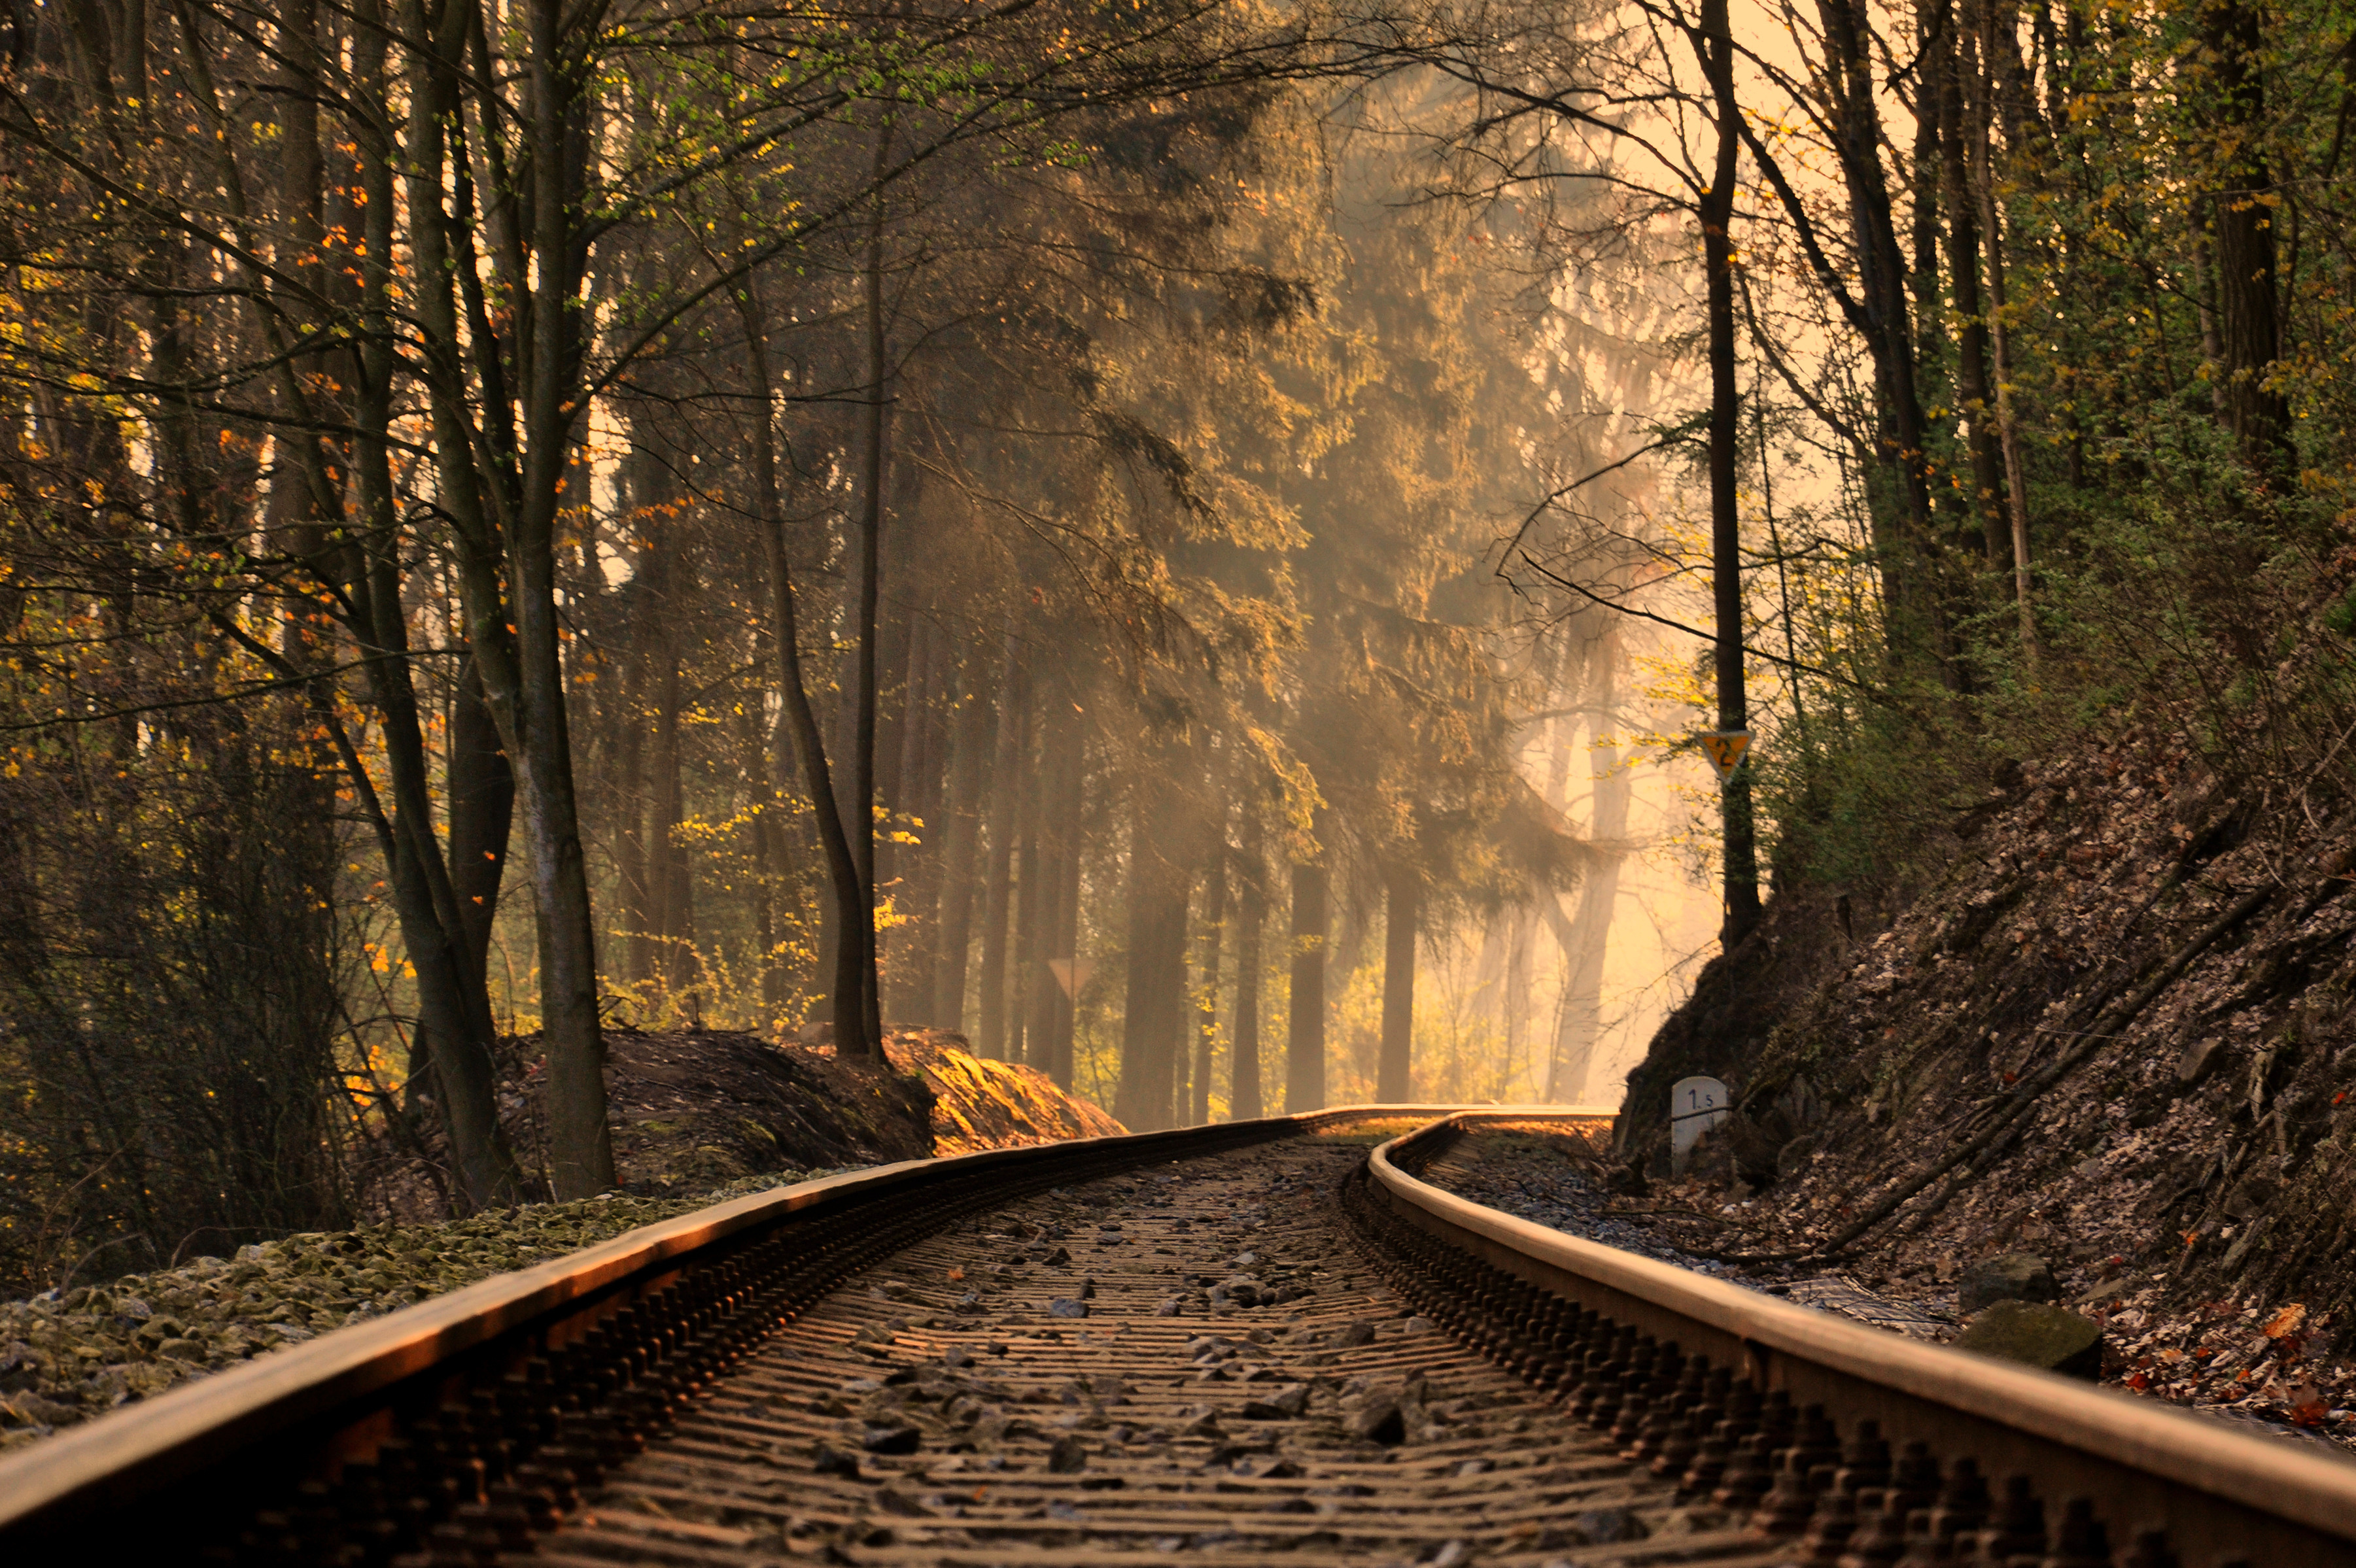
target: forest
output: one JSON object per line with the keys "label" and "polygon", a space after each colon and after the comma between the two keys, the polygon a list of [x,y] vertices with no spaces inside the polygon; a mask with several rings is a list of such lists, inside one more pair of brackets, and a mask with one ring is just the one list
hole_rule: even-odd
{"label": "forest", "polygon": [[[1779,890],[1905,887],[2006,768],[2130,726],[2173,734],[2268,810],[2328,817],[2350,791],[2356,540],[2351,537],[2351,18],[2317,4],[1714,0],[900,0],[878,8],[755,0],[10,0],[0,31],[0,1271],[13,1293],[364,1218],[384,1151],[432,1147],[453,1213],[612,1188],[603,1040],[615,1028],[734,1028],[878,1064],[891,1030],[945,1029],[1098,1101],[1133,1130],[1376,1100],[1601,1102],[1702,959],[1746,941]],[[546,1111],[537,1147],[502,1130],[500,1063],[526,1052]],[[1704,741],[1748,738],[1721,778]]]}

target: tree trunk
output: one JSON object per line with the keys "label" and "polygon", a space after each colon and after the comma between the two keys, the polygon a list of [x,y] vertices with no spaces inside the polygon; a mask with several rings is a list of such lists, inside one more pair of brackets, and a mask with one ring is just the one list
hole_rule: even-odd
{"label": "tree trunk", "polygon": [[1187,1125],[1199,1125],[1210,1123],[1213,1063],[1217,1036],[1217,1019],[1223,951],[1226,924],[1227,871],[1224,825],[1213,832],[1211,853],[1205,864],[1203,916],[1199,939],[1201,976],[1191,1009],[1194,1039],[1193,1091]]}
{"label": "tree trunk", "polygon": [[981,680],[968,677],[954,724],[947,808],[946,840],[942,854],[939,929],[936,946],[933,1015],[936,1028],[962,1034],[965,1028],[965,997],[970,944],[975,872],[979,859],[981,792],[991,752],[993,704]]}
{"label": "tree trunk", "polygon": [[1121,1059],[1115,1115],[1132,1131],[1158,1130],[1171,1125],[1173,1058],[1183,1029],[1184,962],[1189,879],[1166,851],[1162,839],[1167,830],[1164,797],[1146,781],[1141,781],[1132,810],[1128,898],[1126,977]]}
{"label": "tree trunk", "polygon": [[1051,685],[1041,693],[1039,763],[1033,792],[1039,803],[1029,836],[1022,895],[1024,941],[1021,944],[1025,1015],[1025,1061],[1053,1077],[1057,1054],[1060,987],[1050,960],[1068,956],[1062,948],[1066,860],[1074,852],[1073,824],[1064,810],[1077,731],[1070,703]]}
{"label": "tree trunk", "polygon": [[[1711,398],[1708,431],[1718,728],[1724,733],[1748,729],[1743,645],[1745,628],[1740,565],[1738,460],[1740,397],[1737,375],[1730,224],[1739,175],[1740,126],[1727,0],[1706,0],[1702,13],[1704,66],[1712,88],[1718,142],[1712,184],[1702,198]],[[1750,772],[1746,760],[1722,785],[1723,947],[1730,950],[1748,935],[1760,918]],[[1906,325],[1901,288],[1897,298],[1896,341],[1904,346]],[[1826,0],[1828,12],[1847,0]],[[1895,282],[1894,238],[1890,272]],[[1912,390],[1910,353],[1906,389]]]}
{"label": "tree trunk", "polygon": [[864,345],[868,373],[862,422],[862,517],[855,549],[853,724],[845,824],[861,895],[856,908],[842,911],[833,1004],[838,1055],[880,1062],[883,1059],[874,912],[876,870],[873,806],[875,803],[878,688],[878,613],[886,469],[888,365],[883,311],[882,251],[884,217],[879,181],[888,163],[891,125],[888,116],[875,132],[874,171],[879,188],[872,208],[863,264]]}
{"label": "tree trunk", "polygon": [[[1993,84],[1983,75],[1972,107],[1976,123],[1971,141],[1974,184],[1988,272],[1997,432],[2005,479],[2019,635],[2025,660],[2033,667],[2040,653],[2031,598],[2029,532],[2024,474],[2011,392],[2008,294],[2000,216],[1995,200],[1991,136]],[[1992,5],[1982,13],[1987,23],[1981,32],[1981,57],[1984,62],[1995,58]]]}
{"label": "tree trunk", "polygon": [[1028,681],[1015,661],[1014,642],[1010,633],[1001,682],[997,737],[991,791],[988,869],[980,986],[978,1049],[984,1058],[1006,1060],[1008,1040],[1008,954],[1014,848],[1018,830],[1023,764],[1027,749]]}
{"label": "tree trunk", "polygon": [[[498,885],[454,879],[433,839],[420,738],[416,763],[395,772],[396,803],[406,795],[417,815],[386,846],[413,963],[423,951],[419,991],[439,1019],[424,1028],[443,1047],[425,1051],[445,1084],[444,1112],[466,1189],[477,1203],[512,1201],[520,1176],[497,1126],[490,1051],[495,1031],[480,963],[469,961],[489,930],[459,912],[459,886],[494,906]],[[514,666],[503,613],[497,608],[496,539],[486,526],[463,417],[455,306],[445,282],[420,293],[428,347],[425,358],[444,506],[456,522],[472,668],[479,680],[509,763],[518,756]],[[439,213],[445,154],[440,110],[455,100],[450,58],[464,38],[463,26],[446,14],[431,52],[421,51],[412,83],[411,118],[405,149],[412,211]],[[324,541],[318,522],[337,502],[316,443],[294,443],[311,498],[310,522],[296,530],[298,539]],[[463,791],[482,812],[466,812],[468,851],[505,857],[504,809],[496,845],[487,840],[498,794],[469,784]],[[356,628],[364,645],[391,635],[406,650],[396,561],[386,560],[388,601],[375,606],[383,617],[373,629]],[[440,222],[412,224],[423,276],[444,281]],[[285,19],[304,36],[290,40],[289,61],[299,76],[307,76],[316,41],[307,7],[298,5]],[[291,148],[290,181],[317,181],[316,120],[311,114],[296,129],[313,139]],[[318,240],[319,211],[316,193],[288,192],[298,242]],[[370,253],[389,256],[391,177],[389,160],[380,155],[374,180],[383,196],[385,247]],[[371,663],[371,681],[394,674],[407,688],[406,663],[395,657]],[[383,741],[389,757],[408,745],[398,722],[388,721]],[[347,753],[356,791],[373,798],[357,755]],[[307,383],[297,378],[286,389],[290,410],[305,406]],[[379,373],[389,385],[379,398],[383,416],[391,415],[388,363]],[[380,295],[390,290],[389,271],[376,272],[373,286]],[[389,339],[371,338],[372,351],[389,361]],[[467,770],[482,762],[470,729]],[[390,480],[369,481],[390,506]],[[430,913],[438,931],[410,927]],[[380,468],[384,453],[380,441],[369,464]],[[305,368],[323,369],[323,359],[306,356]],[[463,1114],[466,1126],[445,1118]]]}
{"label": "tree trunk", "polygon": [[917,845],[900,847],[897,886],[891,890],[895,908],[904,917],[888,960],[892,1016],[910,1024],[931,1028],[938,944],[943,824],[940,806],[940,717],[946,707],[941,633],[927,620],[911,618],[907,678],[904,688],[895,785],[886,793],[895,810],[909,820]]}
{"label": "tree trunk", "polygon": [[622,718],[626,726],[648,729],[644,770],[624,802],[626,865],[635,859],[637,879],[623,890],[628,901],[627,976],[634,982],[654,980],[659,992],[675,1004],[692,981],[691,925],[688,911],[688,869],[675,832],[684,815],[681,764],[682,667],[680,628],[694,591],[675,487],[661,459],[640,443],[633,443],[629,493],[637,532],[648,539],[634,583],[630,630],[637,702]]}
{"label": "tree trunk", "polygon": [[661,460],[643,439],[634,441],[621,465],[621,486],[635,534],[645,541],[633,562],[626,645],[622,652],[620,680],[623,688],[616,764],[609,786],[615,793],[623,981],[633,987],[653,981],[664,967],[659,939],[669,866],[667,828],[660,805],[666,727],[662,716],[676,706],[678,684],[672,627],[676,614],[672,581],[677,554],[677,530],[670,516],[678,501]]}
{"label": "tree trunk", "polygon": [[[1044,944],[1049,932],[1044,846],[1043,777],[1052,764],[1044,753],[1026,771],[1020,796],[1012,974],[1009,979],[1006,1060],[1043,1066],[1051,1046],[1038,1029],[1037,989],[1045,976]],[[1049,752],[1046,717],[1042,711],[1038,722],[1041,753]]]}
{"label": "tree trunk", "polygon": [[2195,237],[2191,256],[2197,321],[2204,361],[2209,373],[2211,405],[2222,423],[2227,416],[2222,338],[2218,326],[2212,240],[2205,229]]}
{"label": "tree trunk", "polygon": [[392,811],[388,815],[365,784],[367,772],[358,754],[347,754],[347,769],[379,822],[397,912],[415,979],[420,1008],[416,1065],[431,1064],[441,1118],[466,1203],[475,1210],[521,1201],[521,1172],[498,1125],[493,1054],[496,1029],[468,923],[460,915],[456,885],[435,841],[423,741],[409,681],[397,581],[389,558],[374,550],[375,563],[346,587],[370,628],[359,645],[371,655],[370,675],[380,713],[380,742],[392,786]]}
{"label": "tree trunk", "polygon": [[2281,347],[2272,181],[2260,140],[2265,113],[2261,54],[2266,41],[2259,11],[2240,0],[2204,0],[2198,14],[2201,42],[2214,59],[2208,113],[2223,162],[2211,209],[2213,215],[2226,422],[2252,466],[2279,481],[2287,476],[2293,461],[2287,399],[2266,384]]}
{"label": "tree trunk", "polygon": [[[880,610],[878,674],[881,688],[873,745],[875,782],[872,816],[881,824],[873,835],[873,889],[877,905],[890,901],[900,915],[907,914],[904,868],[910,860],[894,838],[907,807],[902,774],[906,731],[913,727],[910,705],[919,699],[912,619],[897,606]],[[874,933],[878,1019],[884,1017],[883,987],[896,966],[894,932],[880,930]]]}
{"label": "tree trunk", "polygon": [[1385,866],[1386,908],[1385,965],[1376,1099],[1384,1104],[1406,1104],[1412,1100],[1411,1050],[1419,926],[1420,918],[1421,880],[1417,869],[1403,859],[1394,859]]}
{"label": "tree trunk", "polygon": [[1960,18],[1944,16],[1935,54],[1926,62],[1925,83],[1936,80],[1941,127],[1941,189],[1949,216],[1947,252],[1954,306],[1958,318],[1958,396],[1969,422],[1968,443],[1974,493],[1970,514],[1978,523],[1981,548],[1992,569],[2008,566],[2010,534],[2004,517],[2005,479],[1997,434],[1997,421],[1989,373],[1989,332],[1980,290],[1980,250],[1974,188],[1968,175],[1965,117],[1966,75],[1976,53],[1963,47]]}
{"label": "tree trunk", "polygon": [[648,733],[639,719],[646,676],[643,659],[632,656],[618,677],[625,691],[622,724],[607,788],[615,818],[616,896],[626,929],[621,944],[621,976],[624,986],[634,987],[652,977],[654,955],[646,935],[651,901],[644,788]]}
{"label": "tree trunk", "polygon": [[[402,598],[401,535],[391,460],[396,367],[391,341],[393,177],[390,147],[371,144],[361,150],[361,181],[369,204],[363,230],[362,320],[370,329],[350,355],[348,371],[353,395],[350,474],[362,539],[334,551],[342,563],[352,632],[368,662],[369,686],[380,716],[380,740],[392,790],[389,861],[406,944],[417,975],[421,1010],[453,1153],[468,1201],[477,1207],[519,1200],[520,1174],[498,1125],[492,1050],[497,1031],[469,927],[436,834],[423,729],[410,671],[407,619]],[[380,37],[359,44],[354,75],[382,91],[384,43]],[[357,789],[363,784],[357,756],[347,758]]]}
{"label": "tree trunk", "polygon": [[1527,1041],[1534,1006],[1534,987],[1531,977],[1532,937],[1537,916],[1530,901],[1520,901],[1509,906],[1506,912],[1502,1001],[1505,1011],[1505,1046],[1499,1070],[1492,1082],[1475,1086],[1475,1096],[1493,1100],[1504,1098],[1505,1086],[1511,1083],[1519,1065],[1530,1054]]}
{"label": "tree trunk", "polygon": [[[1868,346],[1874,366],[1879,453],[1901,493],[1908,538],[1876,537],[1894,647],[1901,649],[1928,629],[1936,647],[1945,640],[1933,604],[1920,597],[1924,577],[1914,556],[1933,548],[1933,518],[1925,459],[1925,421],[1915,378],[1915,358],[1892,209],[1879,155],[1881,133],[1869,48],[1870,25],[1861,0],[1818,0],[1827,59],[1822,80],[1850,208]],[[1703,205],[1720,202],[1730,216],[1735,189],[1722,138],[1736,133],[1730,29],[1724,4],[1706,5],[1696,46],[1711,85],[1721,146],[1718,176]],[[1709,262],[1712,281],[1720,269]]]}
{"label": "tree trunk", "polygon": [[680,721],[683,697],[676,644],[667,636],[657,680],[651,816],[648,829],[649,913],[648,933],[653,945],[654,969],[667,996],[675,1001],[693,984],[695,971],[690,869],[676,833],[684,815],[681,763]]}
{"label": "tree trunk", "polygon": [[[782,972],[776,957],[779,936],[776,905],[777,869],[782,859],[776,791],[769,762],[759,702],[746,701],[735,705],[738,751],[750,804],[750,825],[756,870],[752,890],[755,950],[755,962],[763,1008],[762,1030],[774,1027],[785,1000]],[[771,667],[766,638],[755,635],[755,668]]]}
{"label": "tree trunk", "polygon": [[[1940,285],[1937,261],[1939,229],[1938,174],[1943,146],[1939,80],[1935,72],[1925,69],[1917,72],[1915,112],[1916,133],[1909,169],[1912,183],[1912,276],[1917,362],[1933,363],[1944,338],[1944,298]],[[1919,56],[1926,61],[1934,56],[1942,30],[1951,26],[1948,11],[1953,0],[1916,0],[1916,37]]]}
{"label": "tree trunk", "polygon": [[530,351],[521,403],[524,464],[516,520],[510,536],[509,617],[515,627],[517,681],[510,698],[519,748],[519,795],[541,933],[541,1010],[547,1059],[547,1118],[553,1196],[560,1201],[593,1196],[616,1185],[607,1121],[594,929],[573,777],[556,592],[556,531],[566,483],[586,481],[571,468],[574,432],[582,413],[579,385],[585,251],[575,242],[592,94],[566,64],[560,0],[531,0],[527,10],[532,261]]}
{"label": "tree trunk", "polygon": [[457,675],[451,713],[447,771],[450,876],[473,972],[486,976],[511,828],[515,783],[471,656]]}
{"label": "tree trunk", "polygon": [[1290,968],[1285,1112],[1294,1114],[1322,1108],[1325,1103],[1325,976],[1327,929],[1328,875],[1322,861],[1297,862],[1291,867],[1290,935]]}
{"label": "tree trunk", "polygon": [[1620,747],[1604,743],[1620,699],[1618,634],[1609,631],[1590,646],[1585,691],[1590,713],[1589,754],[1594,770],[1587,839],[1604,852],[1602,861],[1588,870],[1580,887],[1575,914],[1565,920],[1558,900],[1549,892],[1539,905],[1563,952],[1564,977],[1545,1093],[1550,1103],[1587,1104],[1593,1052],[1601,1032],[1601,990],[1622,862],[1633,781]]}
{"label": "tree trunk", "polygon": [[1058,819],[1063,828],[1065,848],[1058,880],[1055,951],[1066,963],[1069,987],[1056,987],[1052,1060],[1048,1069],[1052,1080],[1067,1092],[1073,1086],[1076,1007],[1080,981],[1076,965],[1082,863],[1085,851],[1084,821],[1087,752],[1085,732],[1075,718]]}
{"label": "tree trunk", "polygon": [[1230,1120],[1257,1120],[1264,1115],[1261,1082],[1260,1007],[1267,901],[1264,880],[1267,871],[1261,853],[1262,830],[1248,802],[1243,830],[1244,855],[1237,869],[1242,878],[1237,933],[1237,987],[1230,1053]]}
{"label": "tree trunk", "polygon": [[[771,644],[779,664],[777,677],[786,722],[780,729],[790,741],[814,814],[820,848],[827,865],[830,912],[836,929],[854,928],[862,912],[872,937],[872,891],[862,877],[836,794],[805,671],[798,635],[799,611],[778,484],[775,428],[768,411],[773,406],[774,383],[767,357],[766,329],[755,286],[735,291],[756,407],[762,411],[752,429],[753,488],[770,597]],[[842,1007],[845,984],[855,992],[863,982],[855,966],[838,963],[832,970],[838,1054],[853,1060],[881,1058],[880,1036],[866,1042],[846,1042],[845,1031],[862,1023],[860,1008]],[[863,973],[872,982],[871,962]]]}
{"label": "tree trunk", "polygon": [[1185,1125],[1192,1100],[1191,1083],[1194,1011],[1186,955],[1183,948],[1178,958],[1179,993],[1172,1007],[1171,1047],[1168,1055],[1169,1125]]}

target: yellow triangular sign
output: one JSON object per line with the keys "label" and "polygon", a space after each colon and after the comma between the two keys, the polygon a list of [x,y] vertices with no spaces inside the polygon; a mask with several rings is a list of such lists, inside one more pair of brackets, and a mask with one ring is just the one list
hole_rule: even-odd
{"label": "yellow triangular sign", "polygon": [[1702,746],[1717,772],[1721,783],[1726,783],[1746,756],[1751,741],[1750,732],[1742,731],[1705,732],[1700,738]]}
{"label": "yellow triangular sign", "polygon": [[1051,973],[1066,997],[1076,997],[1077,988],[1086,985],[1096,970],[1096,960],[1090,956],[1071,958],[1050,958],[1047,962]]}

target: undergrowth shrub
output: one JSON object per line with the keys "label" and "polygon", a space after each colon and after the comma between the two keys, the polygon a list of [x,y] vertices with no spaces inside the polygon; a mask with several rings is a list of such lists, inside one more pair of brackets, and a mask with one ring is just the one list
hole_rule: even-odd
{"label": "undergrowth shrub", "polygon": [[234,1249],[252,1240],[348,1223],[344,1151],[354,1126],[347,999],[367,994],[353,971],[360,959],[339,923],[335,886],[347,852],[312,769],[283,760],[282,737],[223,727],[219,733],[151,738],[139,749],[58,749],[0,781],[0,1291],[16,1294]]}
{"label": "undergrowth shrub", "polygon": [[2022,654],[2009,605],[1964,626],[1965,678],[1941,682],[1888,666],[1849,689],[1828,689],[1813,699],[1807,726],[1759,762],[1759,787],[1778,880],[1896,891],[1918,883],[1952,856],[1977,805],[2014,779],[2014,767],[2134,734],[2199,763],[2226,797],[2296,837],[2356,795],[2356,543],[2324,494],[2275,495],[2255,487],[2201,420],[2161,421],[2104,491],[2053,491],[2034,594],[2041,644],[2034,658]]}

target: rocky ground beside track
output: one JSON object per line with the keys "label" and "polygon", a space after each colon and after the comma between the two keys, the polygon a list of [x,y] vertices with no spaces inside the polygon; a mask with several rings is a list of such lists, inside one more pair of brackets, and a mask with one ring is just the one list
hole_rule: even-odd
{"label": "rocky ground beside track", "polygon": [[[1425,1178],[1459,1195],[1544,1225],[1932,1342],[1952,1342],[1970,1317],[1957,1290],[1961,1270],[1866,1268],[1852,1274],[1793,1263],[1731,1263],[1705,1254],[1763,1250],[1773,1234],[1773,1195],[1731,1193],[1729,1184],[1706,1178],[1649,1183],[1642,1195],[1632,1195],[1600,1143],[1524,1129],[1467,1136],[1433,1166]],[[2166,1308],[2158,1284],[2115,1266],[2051,1268],[2051,1293],[2041,1282],[2027,1294],[2083,1316],[2101,1331],[2101,1383],[2169,1402],[2257,1434],[2356,1454],[2356,1381],[2329,1361],[2330,1330],[2310,1328],[2301,1306],[2267,1309],[2219,1301],[2188,1313]]]}
{"label": "rocky ground beside track", "polygon": [[404,1225],[391,1222],[250,1244],[230,1258],[202,1257],[180,1267],[45,1293],[30,1300],[0,1303],[0,1451],[14,1447],[187,1381],[512,1270],[528,1267],[728,1198],[833,1172],[784,1170],[691,1197],[653,1199],[617,1194],[573,1203],[529,1205],[441,1224]]}
{"label": "rocky ground beside track", "polygon": [[[822,1040],[771,1040],[745,1031],[696,1029],[648,1031],[611,1025],[606,1031],[605,1081],[616,1170],[623,1190],[639,1197],[692,1197],[746,1179],[813,1168],[840,1168],[1119,1133],[1121,1125],[1088,1101],[1060,1089],[1036,1067],[978,1057],[961,1034],[926,1029],[892,1029],[884,1065],[845,1062]],[[448,1213],[447,1157],[437,1133],[397,1152],[387,1144],[359,1175],[361,1218],[423,1223]],[[544,1057],[537,1033],[503,1040],[498,1056],[502,1127],[524,1170],[529,1196],[545,1197]]]}
{"label": "rocky ground beside track", "polygon": [[[1037,1070],[971,1057],[958,1036],[913,1029],[893,1035],[889,1073],[841,1068],[827,1050],[772,1046],[747,1035],[705,1030],[646,1033],[615,1030],[608,1070],[624,1190],[580,1202],[525,1204],[449,1221],[414,1219],[439,1207],[434,1183],[416,1177],[401,1202],[352,1230],[305,1233],[243,1245],[231,1257],[200,1256],[181,1266],[78,1285],[0,1305],[0,1452],[262,1354],[729,1199],[885,1161],[1122,1131],[1102,1110],[1058,1090]],[[529,1158],[536,1094],[510,1093],[509,1129]],[[509,1063],[519,1083],[530,1082],[527,1050]]]}
{"label": "rocky ground beside track", "polygon": [[[1757,931],[1709,964],[1631,1075],[1610,1188],[1675,1244],[1706,1253],[1838,1251],[1845,1268],[1869,1291],[1937,1305],[1982,1262],[2019,1253],[2047,1260],[2060,1303],[2101,1323],[2108,1349],[2105,1381],[2170,1401],[2356,1439],[2356,1370],[2344,1339],[2356,1270],[2356,902],[2342,828],[2210,771],[2165,724],[2094,749],[2009,763],[1955,798],[1907,882],[1793,887],[1772,900]],[[1675,1082],[1699,1073],[1726,1083],[1735,1115],[1685,1179],[1669,1180],[1666,1103]]]}
{"label": "rocky ground beside track", "polygon": [[1953,1295],[1927,1299],[1875,1292],[1847,1275],[1775,1263],[1737,1263],[1697,1249],[1691,1237],[1665,1228],[1663,1221],[1700,1215],[1689,1205],[1717,1197],[1697,1185],[1689,1189],[1657,1187],[1639,1200],[1613,1190],[1611,1163],[1601,1140],[1534,1129],[1488,1129],[1462,1140],[1423,1172],[1424,1179],[1458,1195],[1538,1224],[1768,1294],[1845,1316],[1871,1326],[1936,1342],[1952,1340],[1958,1328]]}

